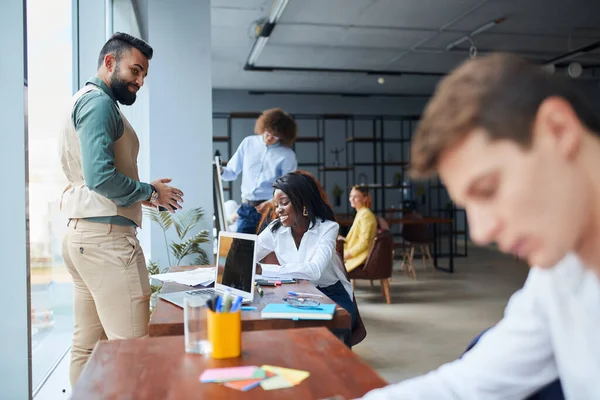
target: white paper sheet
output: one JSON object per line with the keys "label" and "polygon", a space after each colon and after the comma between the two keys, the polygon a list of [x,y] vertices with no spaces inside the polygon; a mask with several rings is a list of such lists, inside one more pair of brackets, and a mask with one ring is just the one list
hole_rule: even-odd
{"label": "white paper sheet", "polygon": [[201,285],[205,286],[213,282],[214,282],[215,268],[198,268],[194,270],[177,272],[173,272],[151,275],[151,278],[166,282],[175,282],[186,285],[191,286]]}

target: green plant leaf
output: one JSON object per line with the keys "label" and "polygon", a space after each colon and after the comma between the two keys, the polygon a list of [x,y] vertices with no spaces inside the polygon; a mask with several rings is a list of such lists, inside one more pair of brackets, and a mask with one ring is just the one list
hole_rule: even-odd
{"label": "green plant leaf", "polygon": [[160,263],[149,260],[148,265],[147,263],[147,268],[149,275],[153,275],[161,273],[159,265],[159,264]]}
{"label": "green plant leaf", "polygon": [[209,263],[208,259],[205,253],[204,254],[198,255],[196,259],[194,261],[194,265],[208,265]]}
{"label": "green plant leaf", "polygon": [[171,214],[167,211],[159,211],[154,208],[143,207],[144,214],[149,217],[152,221],[156,223],[166,232],[173,224],[173,219]]}
{"label": "green plant leaf", "polygon": [[182,240],[186,237],[190,230],[192,230],[204,216],[204,211],[200,208],[194,208],[177,215],[174,223],[179,239]]}

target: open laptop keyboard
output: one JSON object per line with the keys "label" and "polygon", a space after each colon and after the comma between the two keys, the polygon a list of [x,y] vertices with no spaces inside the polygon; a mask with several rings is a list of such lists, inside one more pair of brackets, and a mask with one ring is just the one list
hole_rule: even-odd
{"label": "open laptop keyboard", "polygon": [[210,289],[201,289],[189,291],[186,292],[187,294],[200,296],[205,297],[214,297],[219,294],[218,292],[213,289],[208,288]]}

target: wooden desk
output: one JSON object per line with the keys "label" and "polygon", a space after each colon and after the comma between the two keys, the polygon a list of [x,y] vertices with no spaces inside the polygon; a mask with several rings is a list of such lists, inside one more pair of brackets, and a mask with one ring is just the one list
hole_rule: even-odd
{"label": "wooden desk", "polygon": [[[385,386],[386,382],[373,370],[325,328],[304,328],[306,329],[282,330],[268,332],[243,332],[242,337],[242,356],[234,359],[214,360],[207,356],[185,353],[183,337],[170,337],[101,341],[96,346],[91,357],[73,391],[72,399],[98,400],[103,399],[119,400],[152,399],[278,399],[282,398],[303,399],[321,399],[339,394],[348,400],[361,397],[368,391]],[[240,366],[271,365],[309,371],[311,375],[293,388],[265,391],[258,386],[244,393],[215,383],[201,383],[198,378],[205,369],[212,368]]]}
{"label": "wooden desk", "polygon": [[[328,321],[311,321],[307,320],[301,321],[296,321],[285,319],[261,319],[261,310],[269,303],[282,302],[283,298],[288,296],[287,291],[294,291],[308,293],[323,294],[309,282],[303,281],[296,284],[286,284],[275,287],[263,287],[264,296],[260,296],[256,292],[252,305],[258,310],[242,312],[242,331],[251,331],[316,327],[324,327],[332,329],[351,329],[351,315],[339,305],[336,309],[333,319]],[[183,335],[184,331],[183,314],[183,309],[159,298],[151,317],[149,325],[149,337]],[[189,286],[172,283],[165,283],[161,291],[165,293],[183,290],[191,290]],[[322,303],[335,303],[324,295],[318,300]],[[182,268],[170,268],[170,273],[179,270],[199,267],[198,266]]]}

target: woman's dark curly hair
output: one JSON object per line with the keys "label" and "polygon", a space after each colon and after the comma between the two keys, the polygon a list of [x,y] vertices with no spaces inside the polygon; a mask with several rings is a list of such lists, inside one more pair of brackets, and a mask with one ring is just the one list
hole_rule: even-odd
{"label": "woman's dark curly hair", "polygon": [[[317,220],[323,222],[327,220],[335,221],[334,213],[330,206],[324,201],[320,193],[319,188],[314,178],[310,175],[296,172],[291,172],[277,179],[273,185],[273,189],[279,189],[288,196],[294,210],[297,215],[302,215],[305,207],[308,214],[309,224],[309,229],[313,227]],[[278,231],[282,224],[277,218],[270,228],[272,232]]]}
{"label": "woman's dark curly hair", "polygon": [[293,117],[283,110],[278,108],[266,110],[260,115],[256,122],[254,130],[256,134],[262,134],[267,131],[278,137],[282,145],[288,147],[292,147],[296,140],[297,134],[297,124]]}

